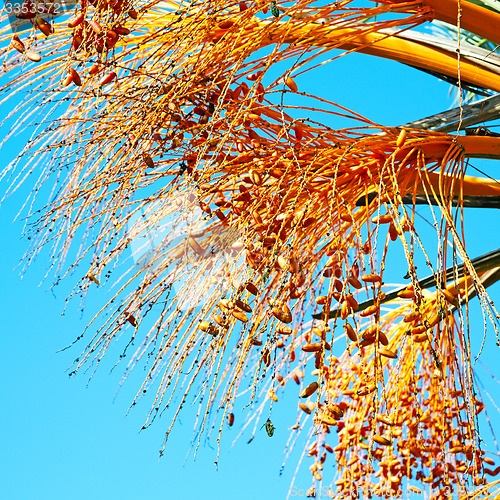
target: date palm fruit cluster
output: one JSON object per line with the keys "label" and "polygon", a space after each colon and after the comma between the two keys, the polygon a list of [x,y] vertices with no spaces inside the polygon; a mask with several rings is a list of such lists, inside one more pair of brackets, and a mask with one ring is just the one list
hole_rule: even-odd
{"label": "date palm fruit cluster", "polygon": [[[499,262],[478,268],[467,255],[460,225],[464,197],[494,198],[500,194],[498,182],[464,175],[466,159],[477,156],[498,157],[498,138],[486,135],[458,135],[415,127],[395,128],[377,124],[335,102],[308,93],[307,72],[358,52],[392,59],[491,91],[500,91],[500,77],[495,65],[463,55],[457,68],[457,54],[411,38],[411,29],[437,19],[457,25],[457,1],[443,0],[315,3],[309,0],[270,2],[83,0],[70,13],[52,17],[31,16],[32,29],[13,34],[4,14],[0,40],[5,84],[2,89],[13,100],[15,125],[6,140],[22,128],[34,132],[18,157],[2,174],[15,173],[7,195],[30,173],[38,178],[32,194],[51,192],[44,209],[33,211],[27,265],[48,244],[55,287],[78,267],[81,277],[70,296],[85,296],[90,289],[118,283],[115,293],[82,336],[88,342],[72,370],[101,361],[110,345],[126,341],[120,359],[127,357],[127,372],[145,362],[147,376],[132,405],[151,391],[153,401],[146,426],[167,407],[177,406],[165,442],[185,402],[195,395],[199,403],[197,423],[200,430],[217,429],[218,443],[227,418],[230,427],[239,420],[237,393],[251,395],[247,419],[257,419],[289,386],[301,385],[294,432],[306,435],[313,485],[307,495],[328,483],[331,498],[397,497],[426,488],[442,500],[452,491],[464,498],[493,496],[499,461],[488,457],[478,441],[479,417],[485,406],[477,397],[468,334],[468,316],[459,312],[476,295],[496,330],[498,314],[484,289],[496,279]],[[121,272],[135,232],[153,232],[171,212],[174,197],[185,214],[198,207],[203,215],[196,230],[172,246],[168,231],[156,244],[148,265]],[[498,44],[498,13],[463,0],[460,26]],[[419,199],[433,206],[441,259],[431,264],[417,228],[416,208]],[[407,260],[409,284],[392,291],[383,283],[391,269],[388,252],[397,247]],[[433,283],[425,285],[417,274],[417,261],[427,263]],[[185,310],[178,305],[187,291],[201,298]],[[457,256],[464,264],[446,273],[446,263]],[[223,280],[228,284],[222,296],[216,284]],[[324,464],[336,463],[332,473],[324,471]],[[226,265],[214,263],[224,253]],[[223,234],[233,235],[221,244]]]}

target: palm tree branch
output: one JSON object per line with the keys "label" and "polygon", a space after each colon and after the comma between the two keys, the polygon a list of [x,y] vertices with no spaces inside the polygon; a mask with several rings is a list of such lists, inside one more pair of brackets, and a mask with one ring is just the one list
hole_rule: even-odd
{"label": "palm tree branch", "polygon": [[[299,25],[291,33],[286,23],[280,23],[271,37],[265,41],[264,45],[273,44],[275,40],[284,38],[284,43],[295,44],[307,43],[329,48],[359,52],[407,64],[424,70],[433,71],[457,79],[458,74],[456,53],[445,46],[441,48],[423,42],[394,35],[380,31],[370,31],[366,29],[350,28],[340,29],[336,27],[330,28],[312,23]],[[477,55],[473,58],[465,56],[461,59],[460,70],[461,79],[471,85],[500,92],[500,84],[499,71],[497,65],[478,60]],[[315,37],[311,39],[311,33],[315,33]],[[280,32],[286,29],[287,35]]]}
{"label": "palm tree branch", "polygon": [[[461,29],[464,29],[489,40],[496,44],[500,44],[500,33],[497,28],[500,24],[500,14],[491,10],[464,0],[461,0],[460,5],[461,12],[460,25]],[[423,4],[431,8],[434,19],[446,22],[452,25],[457,25],[458,9],[456,0],[423,0]],[[402,3],[404,0],[398,0]]]}
{"label": "palm tree branch", "polygon": [[[471,262],[475,270],[480,276],[480,278],[485,288],[491,285],[500,279],[500,248],[471,260]],[[461,279],[464,275],[464,263],[457,266],[451,266],[444,271],[439,278],[433,274],[418,281],[418,286],[421,290],[436,286],[438,282],[442,283],[446,279],[447,282],[456,279]],[[381,305],[397,299],[399,293],[406,289],[406,287],[402,287],[392,292],[387,293],[384,299],[378,301]],[[369,299],[359,304],[357,312],[361,312],[375,303],[373,299]],[[337,309],[330,311],[329,319],[337,317],[341,311]],[[313,315],[313,319],[321,319],[324,313],[318,313]],[[471,293],[468,297],[471,298]]]}
{"label": "palm tree branch", "polygon": [[496,95],[472,103],[443,112],[402,125],[401,128],[409,128],[445,132],[449,132],[460,129],[464,129],[478,124],[494,120],[500,117],[500,95]]}

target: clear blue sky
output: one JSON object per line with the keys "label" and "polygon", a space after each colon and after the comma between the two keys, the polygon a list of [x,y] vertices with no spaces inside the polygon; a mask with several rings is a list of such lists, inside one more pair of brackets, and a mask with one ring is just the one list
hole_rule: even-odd
{"label": "clear blue sky", "polygon": [[[0,458],[0,498],[8,500],[54,500],[203,499],[285,499],[301,450],[299,446],[287,463],[283,476],[279,477],[289,426],[294,424],[297,394],[281,397],[273,412],[273,420],[277,428],[273,439],[261,431],[248,446],[248,432],[232,447],[232,442],[244,420],[237,412],[235,426],[224,433],[218,473],[214,467],[215,451],[208,445],[202,446],[196,461],[185,459],[193,436],[192,411],[187,407],[172,435],[162,461],[157,460],[169,418],[160,419],[146,431],[139,432],[149,407],[141,404],[125,419],[126,409],[143,378],[140,370],[130,377],[114,403],[113,399],[121,376],[120,368],[111,374],[101,369],[87,388],[88,375],[83,372],[70,380],[65,370],[80,352],[78,348],[55,354],[79,335],[101,302],[106,289],[89,295],[87,312],[81,318],[75,303],[65,316],[61,317],[67,286],[60,289],[55,297],[48,289],[49,282],[39,285],[47,266],[40,257],[21,280],[16,267],[28,243],[20,239],[22,223],[12,222],[34,179],[29,179],[23,188],[0,207],[2,254],[1,264],[0,376],[2,408],[0,414],[2,452]],[[351,55],[297,80],[298,86],[331,99],[385,125],[397,125],[447,109],[453,100],[448,95],[449,86],[411,68],[367,56]],[[471,257],[499,247],[498,214],[492,210],[475,213],[469,209],[466,214],[467,242]],[[499,379],[498,351],[491,336],[482,359]],[[305,461],[294,484],[305,491],[310,485],[309,462]],[[21,146],[26,137],[22,136],[0,155],[1,168]],[[493,396],[499,400],[500,389],[483,370],[480,374]],[[395,260],[393,281],[401,282],[406,270],[403,260]],[[325,465],[325,478],[334,476],[332,457]],[[0,110],[2,119],[11,108],[5,104]],[[481,319],[477,314],[477,334],[482,335]],[[494,176],[494,167],[483,161],[483,166]],[[493,296],[500,294],[499,286],[492,288]],[[490,414],[499,422],[490,404]]]}

